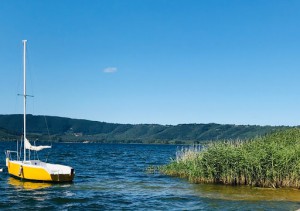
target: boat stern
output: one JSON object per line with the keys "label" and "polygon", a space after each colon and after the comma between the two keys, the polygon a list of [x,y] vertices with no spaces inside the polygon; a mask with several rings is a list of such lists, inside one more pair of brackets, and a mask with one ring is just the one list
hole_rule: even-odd
{"label": "boat stern", "polygon": [[57,182],[69,182],[73,181],[75,174],[75,169],[69,166],[54,164],[48,164],[47,162],[46,166],[51,176],[52,181]]}
{"label": "boat stern", "polygon": [[75,174],[76,173],[72,173],[68,174],[51,174],[51,180],[54,182],[72,182],[74,178]]}

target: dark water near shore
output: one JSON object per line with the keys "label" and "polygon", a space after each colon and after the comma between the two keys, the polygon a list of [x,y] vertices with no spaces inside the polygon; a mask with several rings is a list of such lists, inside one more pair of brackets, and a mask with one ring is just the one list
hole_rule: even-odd
{"label": "dark water near shore", "polygon": [[[121,145],[99,144],[58,144],[54,143],[49,155],[49,162],[69,165],[75,168],[76,174],[74,182],[70,184],[54,184],[23,182],[9,177],[7,173],[0,173],[0,209],[7,210],[23,209],[30,210],[42,209],[53,210],[176,210],[296,210],[300,208],[300,190],[286,189],[265,189],[245,187],[236,187],[216,185],[202,185],[190,184],[185,180],[166,176],[156,173],[152,174],[145,171],[149,165],[161,165],[169,162],[170,158],[175,156],[177,146],[159,145]],[[5,160],[4,149],[15,150],[15,143],[5,142],[0,142],[0,168],[5,167]],[[47,156],[49,151],[39,154],[41,160]]]}

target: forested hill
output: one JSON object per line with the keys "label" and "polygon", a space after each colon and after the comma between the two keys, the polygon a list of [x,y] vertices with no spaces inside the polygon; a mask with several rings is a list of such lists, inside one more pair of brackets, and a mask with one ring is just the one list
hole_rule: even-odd
{"label": "forested hill", "polygon": [[[86,141],[108,143],[189,143],[213,140],[222,139],[245,139],[263,135],[277,129],[286,128],[284,127],[260,126],[248,125],[210,124],[189,124],[169,125],[147,124],[117,124],[93,121],[50,116],[39,116],[27,115],[27,133],[33,138],[46,139],[48,135],[48,130],[51,135],[51,139],[55,141],[70,141],[79,142]],[[0,140],[7,140],[16,139],[21,136],[23,127],[23,116],[18,114],[13,115],[0,115]]]}

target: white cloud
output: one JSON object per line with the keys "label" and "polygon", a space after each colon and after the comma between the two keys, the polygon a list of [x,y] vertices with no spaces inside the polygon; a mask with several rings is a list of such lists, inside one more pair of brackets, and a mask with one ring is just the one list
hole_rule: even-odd
{"label": "white cloud", "polygon": [[117,71],[117,68],[115,67],[108,67],[104,69],[103,72],[106,73],[113,73]]}

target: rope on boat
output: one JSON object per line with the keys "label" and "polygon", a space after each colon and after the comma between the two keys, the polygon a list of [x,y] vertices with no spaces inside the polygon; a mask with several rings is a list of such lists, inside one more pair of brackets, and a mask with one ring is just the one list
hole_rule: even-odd
{"label": "rope on boat", "polygon": [[21,176],[21,174],[24,178],[23,170],[23,166],[21,164],[19,172],[19,176]]}

